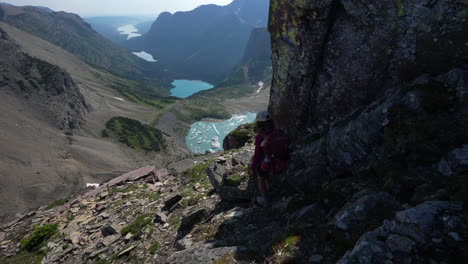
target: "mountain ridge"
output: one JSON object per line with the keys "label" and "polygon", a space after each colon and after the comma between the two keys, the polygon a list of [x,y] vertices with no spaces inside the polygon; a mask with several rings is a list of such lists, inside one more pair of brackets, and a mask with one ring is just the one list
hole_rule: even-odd
{"label": "mountain ridge", "polygon": [[[191,11],[171,13],[167,12],[161,13],[153,24],[149,32],[141,37],[131,39],[124,45],[133,50],[139,51],[143,50],[151,54],[160,61],[162,65],[174,73],[174,78],[202,79],[209,82],[216,83],[224,79],[241,60],[252,29],[257,26],[265,26],[268,13],[268,0],[258,0],[245,2],[238,0],[227,6],[207,5],[201,6]],[[245,15],[242,10],[253,9],[253,15],[246,11],[245,20],[240,18]],[[260,22],[252,21],[251,17],[256,17]],[[260,6],[254,10],[251,6]],[[240,12],[235,11],[240,8]]]}
{"label": "mountain ridge", "polygon": [[117,46],[94,31],[90,25],[82,20],[78,15],[64,12],[58,12],[50,13],[40,9],[32,7],[21,7],[0,5],[0,20],[12,25],[57,45],[65,49],[78,56],[92,66],[103,69],[113,74],[130,79],[136,80],[151,86],[148,90],[153,90],[152,93],[167,94],[170,87],[166,80],[159,80],[162,76],[158,69],[154,66],[122,48]]}

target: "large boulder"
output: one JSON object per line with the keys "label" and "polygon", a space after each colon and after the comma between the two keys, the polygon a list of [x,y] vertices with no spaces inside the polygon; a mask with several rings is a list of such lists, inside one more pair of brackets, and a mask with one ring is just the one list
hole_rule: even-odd
{"label": "large boulder", "polygon": [[241,125],[231,132],[224,138],[223,145],[223,149],[226,150],[237,149],[242,147],[248,142],[253,142],[253,139],[255,135],[254,132],[254,123],[251,123],[247,124]]}
{"label": "large boulder", "polygon": [[273,77],[269,109],[277,125],[292,135],[300,135],[309,129],[318,130],[329,127],[357,109],[366,105],[387,93],[396,85],[400,85],[424,73],[428,73],[434,76],[465,65],[468,53],[466,44],[468,37],[467,31],[468,5],[465,1],[401,0],[362,1],[352,0],[293,0],[287,1],[271,0],[269,30],[272,36],[272,45]]}
{"label": "large boulder", "polygon": [[360,263],[358,264],[373,263],[439,263],[438,261],[445,260],[445,263],[462,263],[468,258],[468,241],[461,238],[466,238],[468,234],[467,223],[468,214],[463,209],[463,204],[459,203],[440,201],[430,201],[415,207],[397,213],[395,219],[391,221],[385,221],[383,225],[376,229],[366,233],[361,237],[352,250],[348,251],[337,264]]}
{"label": "large boulder", "polygon": [[232,202],[246,202],[251,200],[251,198],[255,191],[255,185],[252,178],[248,174],[246,170],[246,166],[238,163],[236,166],[232,166],[232,160],[220,159],[208,167],[207,174],[213,187],[222,200]]}
{"label": "large boulder", "polygon": [[[331,128],[319,134],[313,132],[301,138],[293,148],[292,157],[293,164],[282,177],[299,191],[308,192],[318,192],[326,184],[338,177],[359,175],[372,170],[382,178],[398,177],[406,173],[412,178],[427,177],[432,174],[440,174],[439,170],[446,174],[450,174],[452,169],[459,172],[466,167],[466,150],[464,144],[468,143],[468,135],[465,130],[468,125],[468,104],[466,103],[468,91],[468,72],[460,69],[456,69],[434,78],[423,75],[407,85],[368,105],[355,111],[342,122],[337,123]],[[406,172],[413,168],[426,168],[425,172]]]}
{"label": "large boulder", "polygon": [[206,264],[217,263],[225,263],[223,262],[216,262],[219,260],[228,256],[234,256],[242,248],[234,247],[216,247],[216,245],[212,243],[205,243],[201,242],[194,245],[188,249],[177,252],[168,258],[166,263],[175,264],[197,264],[202,263]]}
{"label": "large boulder", "polygon": [[346,231],[356,231],[356,229],[362,229],[372,225],[373,224],[377,224],[384,220],[385,218],[393,216],[393,211],[398,208],[399,204],[392,196],[384,192],[366,195],[358,199],[347,204],[336,214],[333,223],[339,228]]}

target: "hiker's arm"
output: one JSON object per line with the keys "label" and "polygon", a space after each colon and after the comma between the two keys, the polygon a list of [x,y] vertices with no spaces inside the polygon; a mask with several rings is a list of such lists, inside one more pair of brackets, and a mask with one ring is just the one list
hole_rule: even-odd
{"label": "hiker's arm", "polygon": [[257,135],[255,138],[255,149],[254,156],[253,156],[250,168],[254,170],[259,165],[263,158],[261,144],[263,140],[263,138],[261,135]]}

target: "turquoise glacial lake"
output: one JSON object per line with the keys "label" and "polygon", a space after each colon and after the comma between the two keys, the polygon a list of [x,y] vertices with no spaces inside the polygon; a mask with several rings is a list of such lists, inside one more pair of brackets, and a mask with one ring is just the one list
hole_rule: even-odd
{"label": "turquoise glacial lake", "polygon": [[231,118],[222,122],[199,122],[192,124],[189,133],[186,138],[186,143],[189,149],[194,153],[200,154],[204,154],[206,151],[210,152],[214,152],[222,150],[223,141],[227,134],[236,129],[239,125],[254,122],[256,115],[255,113],[248,113],[241,115],[235,115]]}
{"label": "turquoise glacial lake", "polygon": [[214,86],[208,83],[202,81],[186,80],[175,80],[175,81],[171,83],[176,87],[172,89],[171,90],[171,96],[177,97],[180,98],[186,98],[198,92],[203,90],[207,90],[213,88]]}

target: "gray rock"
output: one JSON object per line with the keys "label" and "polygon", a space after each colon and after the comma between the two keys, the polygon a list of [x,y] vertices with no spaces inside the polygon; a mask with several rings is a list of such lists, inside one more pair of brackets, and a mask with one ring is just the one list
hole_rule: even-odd
{"label": "gray rock", "polygon": [[103,247],[105,248],[102,248],[98,250],[92,252],[89,257],[92,258],[94,258],[101,254],[102,254],[108,250],[108,247]]}
{"label": "gray rock", "polygon": [[[454,250],[448,243],[439,243],[443,240],[437,239],[432,239],[434,234],[445,232],[443,222],[444,215],[448,215],[459,214],[462,207],[460,203],[435,201],[425,203],[398,213],[395,219],[391,221],[385,221],[383,225],[376,229],[362,235],[352,250],[347,252],[337,263],[339,264],[364,263],[384,263],[389,260],[389,254],[392,254],[392,258],[393,263],[405,263],[411,258],[419,263],[431,263],[427,256],[424,255],[424,250],[432,246],[440,249],[440,252],[444,252],[452,257],[456,253],[462,256],[465,251],[463,247],[458,247]],[[449,258],[446,254],[444,257]]]}
{"label": "gray rock", "polygon": [[99,215],[102,219],[105,219],[109,218],[110,215],[108,213],[104,212]]}
{"label": "gray rock", "polygon": [[111,236],[109,235],[114,235],[118,233],[111,225],[104,225],[106,226],[102,227],[101,232],[103,236],[104,237]]}
{"label": "gray rock", "polygon": [[128,254],[138,246],[134,245],[132,246],[131,246],[127,248],[120,252],[117,256],[120,257],[124,255]]}
{"label": "gray rock", "polygon": [[156,212],[155,219],[155,223],[163,224],[167,223],[168,218],[167,215],[161,212],[157,213]]}
{"label": "gray rock", "polygon": [[315,219],[323,217],[323,214],[322,209],[319,204],[320,203],[314,203],[314,204],[304,207],[295,213],[294,218],[299,222],[306,220]]}
{"label": "gray rock", "polygon": [[166,263],[171,264],[211,264],[215,262],[221,258],[229,254],[234,254],[242,249],[238,247],[215,247],[213,244],[201,242],[203,243],[198,243],[187,249],[182,251],[177,252],[168,258]]}
{"label": "gray rock", "polygon": [[[269,27],[272,38],[272,52],[273,76],[269,109],[276,124],[291,135],[299,135],[308,128],[328,127],[331,121],[339,120],[343,117],[377,99],[390,90],[392,85],[413,79],[424,73],[435,75],[466,65],[466,39],[457,37],[466,31],[467,12],[462,11],[467,7],[458,1],[396,1],[392,0],[370,1],[362,1],[344,0],[340,1],[324,0],[311,1],[295,0],[285,1],[273,0]],[[343,149],[343,153],[353,153]]]}
{"label": "gray rock", "polygon": [[192,239],[190,238],[184,237],[186,238],[181,239],[177,241],[176,242],[176,247],[179,251],[187,249],[193,246],[194,243]]}
{"label": "gray rock", "polygon": [[424,233],[429,233],[432,225],[436,216],[442,212],[446,210],[456,211],[460,211],[463,209],[463,205],[460,203],[447,202],[439,201],[430,201],[416,207],[403,211],[396,213],[396,219],[401,222],[414,224],[418,226]]}
{"label": "gray rock", "polygon": [[187,208],[189,209],[185,211],[181,221],[180,229],[184,230],[189,229],[190,229],[196,224],[203,220],[207,215],[207,211],[204,209],[198,209],[194,211],[189,210],[192,208]]}
{"label": "gray rock", "polygon": [[369,221],[376,221],[385,219],[393,210],[397,209],[399,204],[392,196],[387,193],[382,192],[376,194],[364,196],[356,201],[346,204],[345,207],[336,214],[334,222],[337,227],[344,230],[348,230],[353,229]]}
{"label": "gray rock", "polygon": [[172,196],[171,197],[164,201],[164,208],[167,210],[174,206],[176,204],[181,200],[182,200],[182,196],[178,194]]}
{"label": "gray rock", "polygon": [[455,173],[460,173],[468,170],[468,144],[464,144],[462,147],[455,149],[448,154],[447,157],[441,159],[437,165],[439,172],[446,176],[449,176]]}
{"label": "gray rock", "polygon": [[111,235],[106,237],[102,240],[102,244],[106,245],[104,246],[109,246],[113,244],[119,240],[121,236],[120,234],[114,234],[116,235]]}
{"label": "gray rock", "polygon": [[0,232],[0,242],[4,241],[6,237],[6,234],[4,232]]}
{"label": "gray rock", "polygon": [[454,239],[454,240],[460,242],[458,241],[463,241],[463,240],[458,233],[454,232],[450,232],[449,235],[450,237]]}
{"label": "gray rock", "polygon": [[224,180],[230,172],[229,170],[226,170],[225,165],[221,164],[214,163],[207,168],[207,174],[209,178],[212,185],[221,199],[226,201],[233,202],[243,202],[250,201],[254,191],[250,185],[249,187],[249,177],[245,177],[238,187],[235,187],[226,185]]}
{"label": "gray rock", "polygon": [[412,240],[406,237],[398,235],[391,234],[387,239],[386,242],[387,246],[393,251],[398,252],[410,253],[416,243]]}
{"label": "gray rock", "polygon": [[321,263],[323,259],[323,256],[319,255],[313,255],[308,259],[309,263]]}

